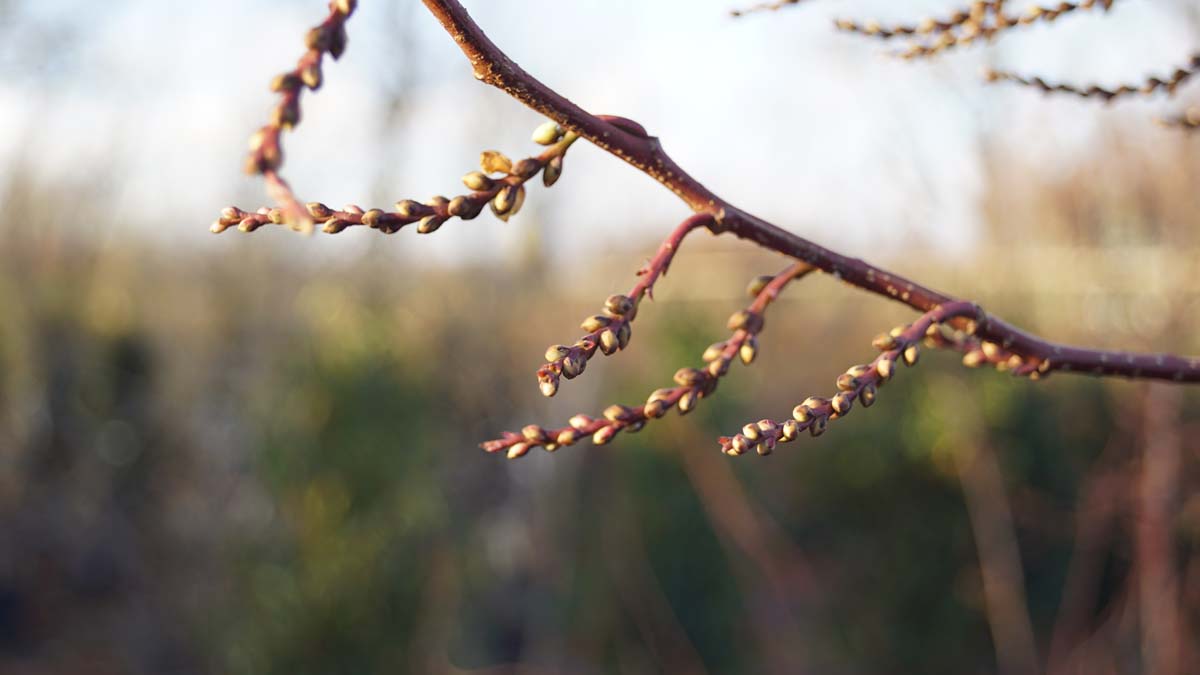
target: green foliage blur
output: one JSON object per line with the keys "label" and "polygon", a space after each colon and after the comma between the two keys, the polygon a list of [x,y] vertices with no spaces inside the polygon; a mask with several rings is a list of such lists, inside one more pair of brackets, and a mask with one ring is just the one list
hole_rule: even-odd
{"label": "green foliage blur", "polygon": [[[554,266],[528,263],[438,268],[393,264],[379,248],[422,245],[413,237],[380,238],[364,257],[303,266],[277,252],[285,231],[224,235],[217,253],[189,254],[135,241],[74,238],[50,219],[4,223],[0,285],[0,672],[323,674],[480,672],[997,673],[998,651],[964,469],[983,452],[1000,466],[990,485],[1001,494],[1022,576],[1014,589],[1041,658],[1061,630],[1074,563],[1091,560],[1081,617],[1082,644],[1127,663],[1141,652],[1137,632],[1118,628],[1139,612],[1133,598],[1138,460],[1146,439],[1147,385],[1059,375],[1039,384],[961,367],[953,355],[930,353],[883,389],[875,406],[835,422],[821,439],[803,438],[766,458],[722,456],[714,439],[764,415],[783,419],[804,396],[830,393],[837,373],[871,357],[870,338],[912,314],[824,278],[804,279],[770,310],[759,362],[734,369],[715,394],[686,419],[673,415],[602,448],[581,445],[512,462],[480,452],[476,443],[529,422],[560,425],[574,412],[596,413],[610,402],[637,403],[724,334],[725,317],[749,301],[737,292],[752,275],[783,268],[784,262],[724,241],[691,243],[640,315],[627,351],[595,361],[553,401],[540,398],[533,375],[546,344],[570,339],[612,286],[623,287],[652,242],[572,275],[596,279],[599,290],[561,284]],[[964,279],[998,274],[983,256],[965,266],[918,256],[890,261],[963,287],[1022,325],[1067,339],[1195,351],[1194,286],[1161,291],[1181,321],[1146,331],[1137,311],[1147,294],[1088,299],[1060,285],[971,287]],[[1200,579],[1193,557],[1200,538],[1194,392],[1171,400],[1173,433],[1184,438],[1170,533],[1185,640],[1195,643]],[[1098,475],[1115,477],[1113,514],[1095,551],[1075,546],[1096,504],[1086,493]],[[7,192],[8,213],[38,213],[39,186],[13,184]],[[1155,224],[1162,215],[1129,198],[1133,222]],[[1069,177],[1037,194],[1090,194]],[[994,229],[1012,235],[1019,213]],[[1086,324],[1098,310],[1114,324]]]}

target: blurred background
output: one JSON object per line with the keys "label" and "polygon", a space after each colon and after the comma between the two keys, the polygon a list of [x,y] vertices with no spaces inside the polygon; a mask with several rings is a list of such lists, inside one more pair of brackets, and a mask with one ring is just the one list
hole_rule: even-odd
{"label": "blurred background", "polygon": [[[765,458],[720,456],[715,438],[761,417],[783,418],[806,395],[828,395],[839,372],[872,356],[871,336],[913,316],[909,310],[816,276],[794,285],[772,309],[754,367],[735,367],[714,398],[599,449],[586,444],[513,462],[481,453],[476,443],[531,422],[558,427],[572,414],[639,402],[726,333],[724,318],[747,303],[745,282],[787,262],[732,239],[694,236],[638,317],[631,346],[543,400],[533,377],[546,345],[571,340],[608,294],[626,291],[661,237],[688,214],[666,190],[595,148],[577,143],[554,190],[533,189],[518,218],[452,222],[432,237],[357,231],[304,238],[278,228],[213,236],[206,229],[223,205],[261,206],[262,184],[240,172],[246,140],[274,102],[265,84],[299,57],[303,32],[325,14],[320,0],[113,1],[0,0],[0,673],[1200,673],[1200,393],[1187,388],[1058,375],[1038,384],[961,368],[953,354],[930,354],[884,389],[876,406]],[[968,298],[1048,338],[1111,348],[1199,353],[1200,139],[1155,127],[1153,117],[1179,110],[1200,91],[1106,106],[980,83],[982,65],[1105,86],[1170,72],[1190,56],[1200,27],[1194,2],[1118,2],[1110,13],[1081,13],[924,63],[899,62],[888,43],[835,33],[832,17],[912,21],[958,8],[946,1],[819,3],[732,20],[732,0],[471,2],[468,9],[514,59],[587,109],[638,119],[695,175],[729,200],[803,235]],[[474,81],[459,51],[415,0],[364,2],[349,24],[350,46],[285,142],[288,175],[301,198],[371,206],[453,192],[485,148],[525,157],[538,116]]]}

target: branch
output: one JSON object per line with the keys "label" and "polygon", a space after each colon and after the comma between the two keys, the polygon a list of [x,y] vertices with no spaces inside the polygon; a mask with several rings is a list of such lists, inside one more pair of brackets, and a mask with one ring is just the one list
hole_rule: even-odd
{"label": "branch", "polygon": [[272,80],[271,89],[282,97],[272,112],[269,122],[252,136],[246,167],[247,173],[263,175],[267,185],[267,193],[279,204],[281,217],[296,228],[305,231],[311,230],[312,220],[279,172],[283,162],[280,133],[285,129],[293,129],[301,119],[300,97],[304,87],[315,91],[320,87],[322,80],[322,61],[326,52],[336,60],[344,51],[347,41],[344,23],[356,8],[357,0],[334,0],[329,3],[329,16],[306,34],[305,42],[307,49],[293,70],[280,74]]}
{"label": "branch", "polygon": [[[1001,33],[1017,27],[1030,25],[1041,22],[1052,22],[1061,16],[1082,10],[1091,10],[1097,7],[1109,12],[1115,0],[1082,0],[1078,2],[1062,2],[1049,8],[1033,4],[1022,14],[1006,14],[1003,9],[1004,0],[994,0],[990,2],[975,3],[970,11],[955,13],[956,18],[966,16],[961,22],[940,22],[927,20],[917,27],[899,26],[889,29],[881,27],[875,22],[873,32],[852,22],[839,21],[837,26],[841,29],[864,33],[884,38],[908,35],[924,32],[937,36],[931,42],[912,44],[898,55],[907,59],[933,56],[956,47],[969,45],[980,40],[991,40]],[[945,29],[937,30],[939,23],[949,24]]]}
{"label": "branch", "polygon": [[[941,327],[956,319],[966,319],[969,327],[983,314],[975,303],[957,301],[941,306],[925,314],[912,324],[876,338],[874,345],[883,352],[869,364],[853,366],[837,379],[839,393],[829,398],[810,396],[793,409],[793,419],[781,423],[766,419],[745,425],[741,433],[719,439],[723,453],[733,456],[745,454],[752,448],[760,455],[770,454],[777,444],[795,440],[800,432],[807,430],[814,438],[824,433],[829,422],[848,415],[856,402],[868,408],[876,401],[878,389],[894,376],[896,363],[900,361],[909,366],[915,365],[919,358],[921,342],[928,337],[950,344],[966,343],[971,337],[969,332],[961,337],[948,336],[941,332]],[[1032,369],[1024,368],[1019,371],[1038,372],[1035,364]]]}
{"label": "branch", "polygon": [[637,274],[641,277],[628,294],[610,296],[606,301],[603,313],[586,318],[580,326],[589,333],[570,345],[551,345],[545,355],[547,361],[537,372],[540,391],[547,397],[553,396],[558,390],[561,378],[572,379],[583,372],[588,362],[598,350],[605,355],[610,355],[626,347],[631,337],[631,323],[635,318],[643,296],[653,297],[653,287],[659,277],[664,276],[683,239],[695,229],[710,226],[713,218],[707,214],[698,214],[685,219],[661,245],[656,255]]}
{"label": "branch", "polygon": [[1084,98],[1100,98],[1107,102],[1114,99],[1136,95],[1150,96],[1161,90],[1173,96],[1176,89],[1200,70],[1200,52],[1192,55],[1185,66],[1176,68],[1165,80],[1155,76],[1147,77],[1144,82],[1137,84],[1122,84],[1110,90],[1096,85],[1081,87],[1063,83],[1052,84],[1039,77],[1025,77],[1009,72],[989,69],[985,71],[985,77],[988,82],[998,82],[1005,81],[1028,87],[1039,89],[1045,94],[1060,93],[1072,94]]}
{"label": "branch", "polygon": [[[859,260],[838,254],[735,207],[703,186],[674,162],[663,150],[660,142],[635,123],[622,118],[591,115],[520,68],[487,37],[457,0],[422,0],[469,59],[477,79],[495,87],[644,172],[672,191],[696,213],[711,215],[710,232],[728,232],[811,265],[861,289],[899,301],[919,311],[926,312],[959,300]],[[1200,383],[1200,359],[1160,354],[1142,354],[1081,348],[1054,343],[1029,334],[997,318],[979,312],[973,335],[1038,364],[1042,374],[1059,371]],[[1100,6],[1110,6],[1110,0],[1099,0]],[[1097,4],[1089,0],[1079,6]]]}
{"label": "branch", "polygon": [[[432,233],[448,220],[455,217],[467,220],[477,217],[487,205],[499,219],[506,221],[520,210],[525,198],[525,184],[540,173],[546,187],[552,186],[561,175],[565,153],[579,137],[571,132],[564,132],[552,121],[535,129],[533,141],[551,146],[541,154],[514,162],[500,152],[490,150],[481,153],[480,165],[482,170],[466,174],[461,181],[474,192],[452,198],[437,195],[424,203],[409,199],[397,201],[393,212],[375,208],[364,211],[361,207],[351,205],[335,211],[321,202],[312,202],[303,207],[304,216],[324,223],[323,232],[334,234],[353,226],[364,225],[387,234],[398,232],[403,226],[416,222],[420,233]],[[287,224],[292,221],[284,208],[263,207],[252,213],[231,205],[224,209],[210,228],[213,233],[220,233],[235,225],[243,232],[252,232],[267,224]]]}
{"label": "branch", "polygon": [[482,443],[480,447],[490,453],[505,451],[509,459],[519,458],[538,446],[552,452],[563,446],[569,446],[590,435],[595,445],[608,444],[620,431],[637,432],[650,420],[660,418],[674,406],[683,415],[693,410],[698,402],[714,392],[720,378],[725,375],[736,358],[749,366],[757,355],[757,334],[762,330],[764,310],[779,294],[787,284],[810,273],[814,268],[806,263],[795,263],[774,277],[759,277],[750,285],[755,297],[751,305],[729,317],[729,328],[734,331],[730,339],[708,346],[702,358],[708,364],[704,369],[682,368],[673,377],[678,386],[654,390],[643,406],[631,407],[618,404],[607,407],[600,419],[581,414],[572,417],[567,427],[548,431],[537,425],[527,425],[520,433],[504,432],[501,438]]}

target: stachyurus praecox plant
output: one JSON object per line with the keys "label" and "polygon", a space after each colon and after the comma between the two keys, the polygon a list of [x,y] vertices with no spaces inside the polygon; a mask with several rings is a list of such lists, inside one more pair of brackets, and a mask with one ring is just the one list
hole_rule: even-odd
{"label": "stachyurus praecox plant", "polygon": [[[869,407],[901,365],[915,366],[922,349],[958,350],[966,367],[988,366],[1034,380],[1056,372],[1200,383],[1200,358],[1100,350],[1059,344],[1022,331],[975,304],[943,294],[864,261],[839,254],[744,211],[706,189],[666,154],[657,138],[631,119],[588,113],[523,70],[489,39],[457,0],[422,0],[468,59],[478,80],[496,87],[550,119],[532,134],[542,152],[515,161],[496,151],[482,152],[480,169],[462,177],[467,191],[457,196],[399,200],[391,210],[350,206],[337,210],[318,202],[301,203],[279,172],[283,162],[281,133],[300,124],[302,93],[320,89],[324,56],[337,59],[347,46],[346,22],[356,9],[356,0],[334,0],[324,21],[307,32],[306,49],[293,70],[277,75],[270,86],[280,97],[268,122],[252,136],[246,170],[263,176],[275,205],[250,212],[232,206],[223,210],[211,229],[218,233],[233,227],[248,233],[270,223],[308,232],[317,224],[328,234],[363,225],[390,235],[413,223],[420,234],[432,233],[453,219],[473,220],[487,210],[504,221],[518,214],[526,198],[526,183],[538,176],[547,188],[560,179],[568,149],[581,138],[609,152],[661,183],[694,212],[670,233],[627,294],[613,295],[581,325],[584,334],[571,343],[551,345],[536,376],[542,394],[552,397],[565,382],[583,374],[591,358],[618,353],[629,344],[637,314],[689,234],[699,229],[745,239],[796,260],[780,273],[755,278],[748,289],[753,302],[729,318],[730,337],[707,348],[698,367],[682,367],[674,376],[675,386],[654,390],[640,406],[611,405],[598,416],[576,415],[563,427],[551,430],[534,424],[481,444],[485,450],[517,458],[538,447],[550,452],[588,438],[595,444],[609,444],[621,431],[634,432],[673,409],[684,415],[715,392],[719,381],[737,361],[749,365],[755,360],[768,306],[786,287],[819,270],[857,288],[902,302],[920,314],[913,322],[880,334],[873,343],[877,356],[845,370],[828,396],[810,396],[795,407],[790,419],[753,421],[719,443],[725,454],[768,453],[807,430],[814,437],[858,406]],[[893,26],[839,19],[836,28],[888,40],[910,40],[900,57],[926,58],[991,39],[1024,26],[1086,11],[1109,11],[1115,0],[1088,0],[1010,12],[1002,0],[980,0],[949,16]],[[1106,101],[1133,95],[1174,94],[1200,67],[1198,54],[1164,77],[1112,88],[1046,83],[1042,78],[989,70],[985,78]],[[1190,130],[1200,126],[1200,113],[1193,109],[1160,120],[1167,125]],[[800,0],[787,0],[733,12],[738,17],[750,11],[802,4]]]}

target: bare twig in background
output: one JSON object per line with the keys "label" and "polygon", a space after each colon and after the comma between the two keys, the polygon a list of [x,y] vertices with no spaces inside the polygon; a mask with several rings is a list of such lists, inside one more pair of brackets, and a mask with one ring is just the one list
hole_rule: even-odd
{"label": "bare twig in background", "polygon": [[334,0],[329,3],[329,16],[306,34],[305,42],[307,49],[293,70],[280,74],[272,80],[271,89],[281,95],[281,100],[272,111],[269,122],[252,136],[246,167],[247,172],[264,175],[269,195],[281,206],[283,217],[296,228],[307,230],[311,228],[312,220],[279,172],[283,162],[281,131],[295,127],[301,120],[300,95],[305,88],[316,91],[323,81],[322,63],[324,55],[328,54],[336,60],[342,55],[347,43],[345,23],[356,7],[358,0]]}
{"label": "bare twig in background", "polygon": [[987,69],[984,76],[988,82],[1011,82],[1022,86],[1036,88],[1047,94],[1056,93],[1070,94],[1083,98],[1100,98],[1107,102],[1115,99],[1137,95],[1151,96],[1160,91],[1173,96],[1178,87],[1185,83],[1200,70],[1200,52],[1191,56],[1186,65],[1175,69],[1164,79],[1154,76],[1147,77],[1143,82],[1136,84],[1123,84],[1113,88],[1107,88],[1095,85],[1085,87],[1061,83],[1049,83],[1037,76],[1026,77],[1006,71]]}
{"label": "bare twig in background", "polygon": [[1046,670],[1050,673],[1065,673],[1078,671],[1079,646],[1086,642],[1091,619],[1096,609],[1106,556],[1114,543],[1117,515],[1128,510],[1129,482],[1114,458],[1119,437],[1111,442],[1085,480],[1075,511],[1076,526],[1073,550],[1049,647]]}
{"label": "bare twig in background", "polygon": [[1136,532],[1137,585],[1140,613],[1142,659],[1146,670],[1157,675],[1176,675],[1181,673],[1180,591],[1173,533],[1181,467],[1180,438],[1178,423],[1180,392],[1166,387],[1150,384],[1145,401],[1142,462],[1138,493],[1138,514]]}
{"label": "bare twig in background", "polygon": [[989,623],[995,645],[998,671],[1002,675],[1034,674],[1040,671],[1033,631],[1025,598],[1024,574],[1011,513],[1000,468],[993,451],[983,443],[963,447],[954,454],[977,548]]}

